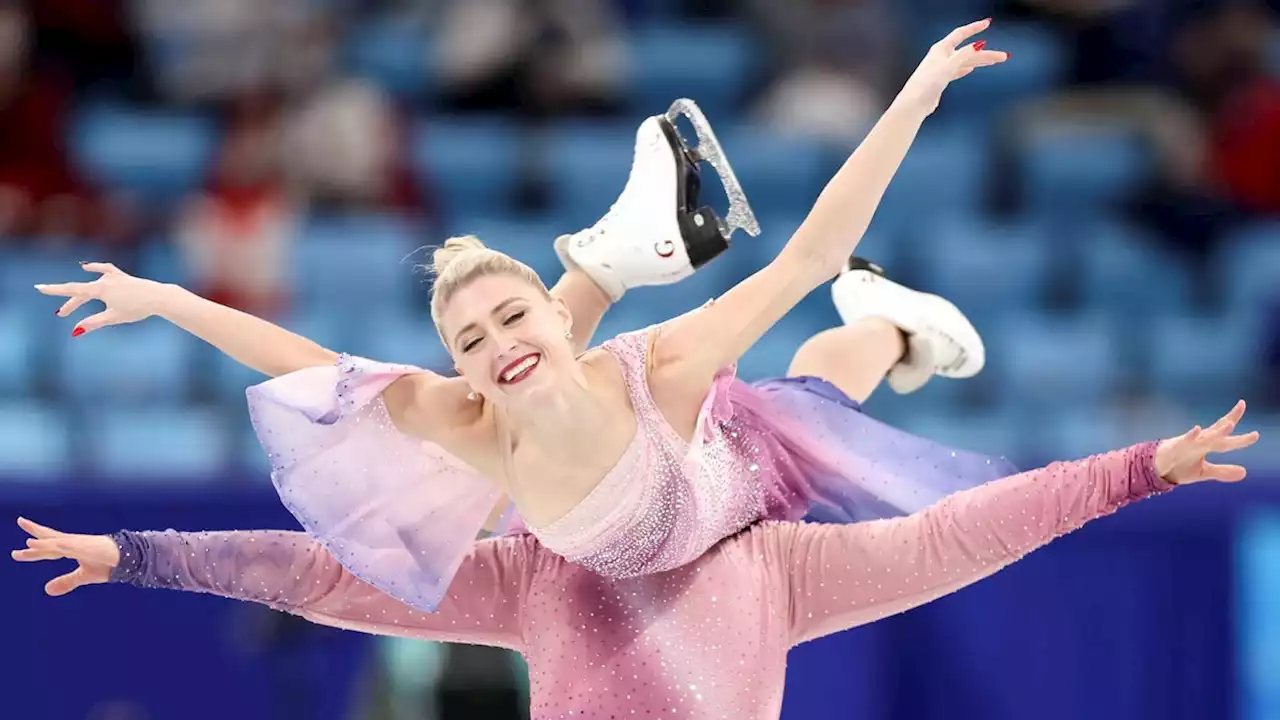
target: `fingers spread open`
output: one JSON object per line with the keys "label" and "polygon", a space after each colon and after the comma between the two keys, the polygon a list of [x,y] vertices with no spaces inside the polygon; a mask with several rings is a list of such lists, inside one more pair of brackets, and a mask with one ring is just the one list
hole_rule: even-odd
{"label": "fingers spread open", "polygon": [[989,18],[958,27],[945,37],[941,42],[946,46],[952,49],[956,48],[970,38],[987,29],[991,23],[991,19]]}

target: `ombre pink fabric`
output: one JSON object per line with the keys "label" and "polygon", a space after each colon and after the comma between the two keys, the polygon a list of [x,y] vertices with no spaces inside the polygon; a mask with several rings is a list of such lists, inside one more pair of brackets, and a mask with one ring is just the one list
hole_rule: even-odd
{"label": "ombre pink fabric", "polygon": [[788,649],[805,641],[881,619],[942,597],[990,575],[1049,542],[1134,501],[1171,489],[1153,470],[1154,442],[1074,462],[1058,463],[961,492],[907,517],[846,524],[763,522],[725,540],[690,563],[669,572],[619,579],[604,578],[551,552],[528,534],[476,542],[467,552],[436,612],[424,612],[399,602],[353,575],[315,539],[297,532],[116,533],[122,559],[111,580],[142,586],[202,592],[261,603],[326,625],[379,634],[506,647],[524,654],[530,668],[532,719],[651,717],[697,720],[773,720],[780,716]]}
{"label": "ombre pink fabric", "polygon": [[[652,399],[646,374],[651,329],[622,335],[603,344],[621,367],[636,418],[636,435],[617,463],[587,498],[554,524],[528,528],[546,548],[604,577],[624,578],[668,571],[691,562],[722,539],[761,519],[798,520],[809,514],[828,522],[853,522],[906,515],[948,495],[1013,473],[1009,462],[951,448],[905,433],[872,419],[835,387],[817,378],[788,378],[748,384],[736,379],[733,366],[719,373],[704,401],[692,439],[684,441],[666,421]],[[247,396],[255,428],[273,463],[273,481],[286,506],[310,533],[351,572],[401,601],[428,611],[435,608],[501,495],[493,484],[440,447],[402,434],[392,423],[379,395],[396,379],[421,370],[344,356],[336,367],[303,370],[250,388]],[[510,530],[522,530],[518,515],[509,512]]]}

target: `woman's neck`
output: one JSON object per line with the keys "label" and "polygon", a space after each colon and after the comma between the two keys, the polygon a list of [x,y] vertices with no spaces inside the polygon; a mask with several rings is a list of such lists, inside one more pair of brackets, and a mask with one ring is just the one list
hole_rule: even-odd
{"label": "woman's neck", "polygon": [[578,372],[561,385],[505,409],[505,420],[514,446],[522,442],[530,443],[543,450],[558,453],[569,452],[570,448],[587,448],[591,444],[582,442],[584,436],[588,436],[590,428],[599,427],[601,422],[606,422],[604,407],[592,390],[584,373]]}

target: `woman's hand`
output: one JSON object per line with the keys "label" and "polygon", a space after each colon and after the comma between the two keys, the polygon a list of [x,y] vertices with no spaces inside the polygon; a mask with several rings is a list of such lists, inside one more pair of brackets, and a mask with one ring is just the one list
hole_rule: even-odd
{"label": "woman's hand", "polygon": [[120,558],[118,547],[110,537],[102,536],[67,534],[42,526],[24,518],[17,518],[18,525],[31,536],[26,542],[27,548],[11,552],[13,559],[22,562],[67,559],[75,560],[78,564],[77,568],[48,582],[45,587],[46,593],[51,596],[64,595],[83,585],[107,583]]}
{"label": "woman's hand", "polygon": [[985,41],[960,46],[975,35],[987,29],[992,22],[989,18],[956,29],[933,46],[906,83],[899,97],[917,105],[927,113],[932,113],[937,107],[944,89],[953,81],[967,75],[978,68],[1002,63],[1009,59],[1009,53],[985,50]]}
{"label": "woman's hand", "polygon": [[137,322],[157,314],[160,308],[160,298],[166,285],[150,280],[134,277],[107,263],[83,263],[82,267],[85,271],[100,273],[100,277],[94,281],[34,286],[42,294],[71,298],[56,312],[59,317],[66,317],[90,300],[100,300],[106,305],[106,309],[79,322],[73,331],[73,337],[107,326]]}
{"label": "woman's hand", "polygon": [[1234,482],[1242,480],[1246,475],[1246,469],[1238,465],[1224,465],[1207,462],[1206,455],[1210,453],[1224,453],[1242,449],[1254,444],[1260,436],[1256,431],[1241,435],[1231,435],[1246,410],[1246,403],[1241,399],[1231,411],[1206,430],[1197,426],[1181,436],[1164,440],[1159,445],[1154,458],[1155,467],[1160,476],[1168,482],[1179,485],[1211,480],[1223,482]]}

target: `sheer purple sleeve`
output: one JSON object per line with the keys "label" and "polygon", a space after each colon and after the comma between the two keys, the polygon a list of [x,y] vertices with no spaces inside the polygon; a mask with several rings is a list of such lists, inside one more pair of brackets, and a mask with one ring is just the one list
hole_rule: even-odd
{"label": "sheer purple sleeve", "polygon": [[772,563],[779,585],[789,587],[793,642],[797,643],[874,621],[922,605],[985,578],[1053,540],[1130,503],[1173,488],[1155,473],[1153,458],[1157,443],[1152,442],[1074,462],[1056,463],[955,494],[909,517],[842,525],[780,524],[769,529],[775,534],[777,562]]}
{"label": "sheer purple sleeve", "polygon": [[478,542],[464,558],[453,584],[434,612],[424,612],[405,605],[352,575],[329,552],[303,532],[257,531],[181,533],[170,530],[162,532],[119,532],[112,536],[120,549],[120,563],[112,572],[111,581],[147,588],[160,588],[205,593],[263,604],[325,625],[378,634],[523,649],[522,604],[532,580],[539,550],[532,537],[516,536]]}
{"label": "sheer purple sleeve", "polygon": [[273,465],[272,480],[282,501],[303,527],[352,573],[395,598],[425,611],[434,610],[502,495],[494,485],[441,447],[401,432],[392,421],[382,399],[382,392],[399,378],[425,371],[408,366],[390,365],[343,354],[335,367],[307,368],[249,388],[247,395],[251,418],[257,434]]}

